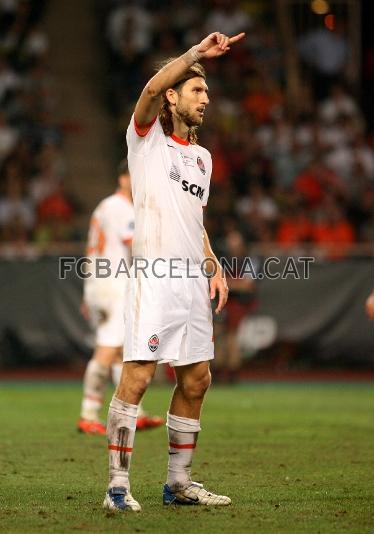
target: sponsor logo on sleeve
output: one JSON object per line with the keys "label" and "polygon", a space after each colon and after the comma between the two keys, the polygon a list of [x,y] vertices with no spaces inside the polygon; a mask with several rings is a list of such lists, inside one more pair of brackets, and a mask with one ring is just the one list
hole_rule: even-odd
{"label": "sponsor logo on sleeve", "polygon": [[200,156],[198,156],[197,159],[197,164],[199,168],[203,175],[207,174],[206,173],[206,171],[204,163]]}

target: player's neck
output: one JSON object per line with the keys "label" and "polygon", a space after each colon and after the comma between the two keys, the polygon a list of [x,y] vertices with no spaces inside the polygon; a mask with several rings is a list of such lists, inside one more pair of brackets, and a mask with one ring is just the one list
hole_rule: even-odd
{"label": "player's neck", "polygon": [[120,188],[118,189],[117,189],[116,193],[124,197],[128,200],[131,201],[131,192]]}
{"label": "player's neck", "polygon": [[179,120],[174,115],[173,117],[173,128],[174,126],[173,134],[177,137],[186,141],[188,140],[188,136],[189,128],[184,122]]}

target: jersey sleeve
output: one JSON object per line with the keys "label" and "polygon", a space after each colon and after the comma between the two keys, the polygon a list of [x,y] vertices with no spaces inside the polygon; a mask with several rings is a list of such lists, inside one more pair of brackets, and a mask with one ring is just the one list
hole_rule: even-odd
{"label": "jersey sleeve", "polygon": [[163,130],[158,115],[145,127],[139,127],[136,123],[134,114],[133,113],[126,134],[126,139],[129,152],[141,153],[144,154],[150,151],[164,136]]}

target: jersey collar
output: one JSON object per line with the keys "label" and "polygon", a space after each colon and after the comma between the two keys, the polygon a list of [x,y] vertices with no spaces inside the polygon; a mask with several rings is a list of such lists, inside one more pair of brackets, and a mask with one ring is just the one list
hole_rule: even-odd
{"label": "jersey collar", "polygon": [[176,143],[187,146],[190,144],[189,141],[183,139],[179,137],[174,134],[171,134],[171,139],[173,139]]}

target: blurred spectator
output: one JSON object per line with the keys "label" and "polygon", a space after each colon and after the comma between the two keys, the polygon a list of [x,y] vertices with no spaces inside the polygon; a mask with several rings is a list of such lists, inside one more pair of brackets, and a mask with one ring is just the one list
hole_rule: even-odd
{"label": "blurred spectator", "polygon": [[15,146],[17,142],[18,136],[18,132],[13,128],[9,126],[3,113],[0,110],[0,162],[11,153]]}
{"label": "blurred spectator", "polygon": [[336,19],[334,28],[330,30],[325,27],[318,27],[305,34],[300,37],[298,45],[299,50],[302,60],[310,67],[311,78],[317,99],[319,100],[326,97],[332,84],[336,83],[339,79],[343,77],[347,64],[349,53],[349,48],[345,30],[345,25],[343,21]]}
{"label": "blurred spectator", "polygon": [[321,204],[326,194],[330,192],[343,199],[346,197],[346,190],[343,181],[330,169],[319,160],[314,158],[301,174],[298,175],[295,180],[295,191],[299,194],[302,201],[304,203],[310,207],[315,207]]}
{"label": "blurred spectator", "polygon": [[9,167],[6,181],[4,197],[0,198],[0,223],[2,238],[7,241],[20,240],[27,240],[33,228],[35,220],[35,216],[33,207],[30,201],[25,195],[21,178],[18,174],[18,170],[15,166]]}
{"label": "blurred spectator", "polygon": [[113,51],[121,54],[125,46],[130,48],[136,54],[142,53],[146,51],[150,48],[152,35],[151,30],[152,18],[143,7],[133,0],[129,0],[124,4],[119,6],[110,13],[107,23],[107,33],[110,45]]}
{"label": "blurred spectator", "polygon": [[240,199],[237,204],[237,210],[239,215],[250,216],[254,213],[257,213],[259,217],[267,221],[272,221],[276,219],[278,212],[277,206],[273,199],[265,193],[262,187],[257,183],[251,183],[248,189],[248,195]]}
{"label": "blurred spectator", "polygon": [[30,28],[28,34],[25,39],[21,49],[21,54],[29,60],[37,59],[45,56],[48,50],[49,44],[48,38],[45,32],[41,28],[38,24],[36,24]]}
{"label": "blurred spectator", "polygon": [[244,10],[241,6],[241,2],[238,0],[215,0],[212,7],[209,11],[209,14],[205,25],[205,29],[207,33],[218,31],[230,36],[235,35],[243,31],[248,31],[252,26],[252,21],[250,16]]}
{"label": "blurred spectator", "polygon": [[243,354],[238,343],[238,329],[241,322],[248,314],[256,308],[257,304],[254,295],[254,282],[252,277],[255,273],[251,272],[255,267],[250,261],[247,254],[247,249],[245,241],[240,232],[234,230],[227,234],[225,242],[225,258],[229,266],[226,272],[227,280],[230,291],[230,297],[225,308],[225,324],[224,343],[221,338],[221,346],[218,352],[218,360],[215,362],[216,366],[216,376],[219,380],[232,382],[236,380],[238,376],[238,372],[242,365]]}
{"label": "blurred spectator", "polygon": [[299,206],[294,209],[290,207],[284,209],[283,213],[280,219],[276,235],[276,240],[284,249],[289,249],[303,243],[310,242],[312,238],[312,221],[305,208]]}
{"label": "blurred spectator", "polygon": [[327,123],[332,123],[339,119],[341,116],[354,118],[359,116],[360,112],[356,103],[352,97],[344,91],[342,85],[335,84],[331,87],[329,96],[320,104],[319,109],[321,119]]}
{"label": "blurred spectator", "polygon": [[21,82],[20,77],[10,68],[8,63],[6,59],[0,55],[0,105],[9,92],[16,90],[20,86]]}
{"label": "blurred spectator", "polygon": [[[286,104],[284,54],[276,28],[275,11],[270,3],[231,2],[227,0],[191,1],[187,5],[180,0],[149,0],[142,2],[106,2],[104,8],[111,98],[110,105],[120,126],[120,147],[123,142],[123,126],[127,125],[137,96],[152,72],[156,61],[179,53],[197,42],[205,32],[216,31],[231,33],[247,31],[247,39],[235,51],[235,57],[207,64],[209,89],[212,96],[203,127],[199,133],[200,143],[211,151],[214,163],[210,199],[205,221],[210,230],[213,243],[224,250],[227,235],[238,230],[245,240],[265,244],[276,241],[284,247],[319,242],[326,248],[327,236],[343,243],[342,251],[349,252],[350,242],[370,234],[372,215],[364,199],[369,182],[374,179],[374,142],[366,134],[364,117],[357,100],[347,91],[346,68],[350,53],[346,32],[346,19],[335,20],[335,27],[331,32],[323,24],[323,18],[318,18],[319,27],[310,29],[300,36],[298,46],[306,75],[301,83],[296,105],[292,115]],[[135,35],[134,28],[139,28],[139,34]],[[175,15],[170,19],[171,9]],[[329,214],[330,207],[335,216]]]}
{"label": "blurred spectator", "polygon": [[315,243],[319,245],[324,252],[327,258],[334,260],[342,258],[349,250],[355,239],[355,233],[353,227],[345,216],[342,209],[332,195],[325,198],[323,209],[317,212],[316,217],[316,221],[313,226],[312,233],[312,238]]}
{"label": "blurred spectator", "polygon": [[63,183],[61,183],[57,186],[56,190],[42,200],[38,207],[38,226],[37,241],[43,235],[43,241],[63,241],[70,240],[72,236],[72,226],[74,211],[74,207],[65,191]]}
{"label": "blurred spectator", "polygon": [[248,84],[248,92],[244,99],[243,104],[244,109],[252,116],[257,126],[269,121],[281,112],[284,99],[282,92],[277,85],[275,81],[268,77],[261,77],[256,76],[249,79]]}
{"label": "blurred spectator", "polygon": [[[49,44],[47,33],[43,30],[42,21],[46,4],[46,0],[1,0],[0,5],[0,185],[3,195],[0,200],[1,208],[0,220],[1,228],[1,241],[29,241],[40,237],[40,226],[36,226],[38,220],[43,222],[45,235],[70,238],[73,234],[72,228],[73,206],[67,201],[62,193],[66,165],[61,148],[63,137],[61,129],[54,117],[56,98],[48,66],[46,62]],[[65,226],[69,223],[69,231],[55,230],[57,220],[63,220]]]}

